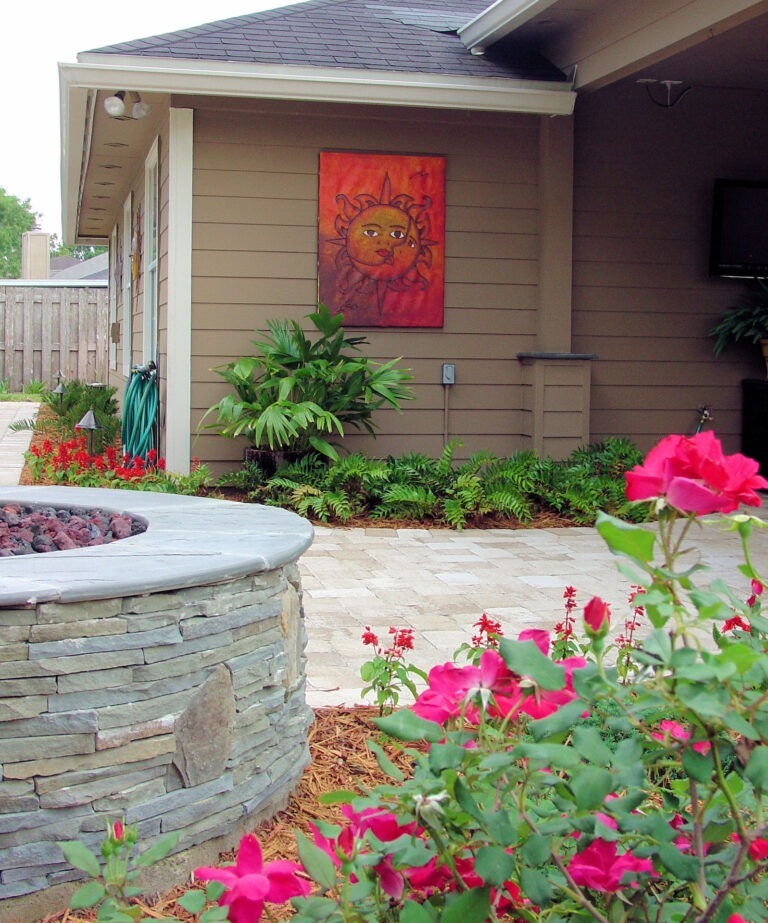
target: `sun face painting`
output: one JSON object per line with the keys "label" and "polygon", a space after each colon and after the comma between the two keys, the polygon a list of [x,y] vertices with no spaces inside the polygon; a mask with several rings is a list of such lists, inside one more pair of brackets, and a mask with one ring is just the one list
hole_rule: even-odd
{"label": "sun face painting", "polygon": [[443,319],[445,207],[445,158],[430,156],[321,152],[319,194],[319,297],[332,313],[343,313],[346,326],[442,327]]}

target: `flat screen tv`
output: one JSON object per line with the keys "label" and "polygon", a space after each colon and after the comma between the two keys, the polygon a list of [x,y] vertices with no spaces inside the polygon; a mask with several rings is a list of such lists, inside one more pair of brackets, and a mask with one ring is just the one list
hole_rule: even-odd
{"label": "flat screen tv", "polygon": [[768,278],[768,182],[716,179],[714,189],[713,214],[710,259],[710,275],[715,276],[741,278]]}

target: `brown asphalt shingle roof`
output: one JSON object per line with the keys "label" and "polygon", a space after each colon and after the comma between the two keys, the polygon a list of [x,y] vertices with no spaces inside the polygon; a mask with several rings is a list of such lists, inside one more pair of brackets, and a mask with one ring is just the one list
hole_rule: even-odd
{"label": "brown asphalt shingle roof", "polygon": [[492,0],[310,0],[290,6],[215,22],[160,35],[95,49],[91,53],[176,59],[354,69],[553,81],[565,81],[565,75],[546,60],[507,41],[498,43],[484,56],[472,56],[459,39],[456,31],[486,8]]}

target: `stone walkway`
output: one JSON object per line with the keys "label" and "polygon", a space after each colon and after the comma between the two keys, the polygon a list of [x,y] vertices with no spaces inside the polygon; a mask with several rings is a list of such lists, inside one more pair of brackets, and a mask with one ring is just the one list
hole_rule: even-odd
{"label": "stone walkway", "polygon": [[31,430],[13,432],[8,428],[12,423],[22,420],[35,418],[40,405],[36,402],[12,402],[0,401],[0,485],[18,485],[24,462],[24,452],[28,449],[32,434]]}

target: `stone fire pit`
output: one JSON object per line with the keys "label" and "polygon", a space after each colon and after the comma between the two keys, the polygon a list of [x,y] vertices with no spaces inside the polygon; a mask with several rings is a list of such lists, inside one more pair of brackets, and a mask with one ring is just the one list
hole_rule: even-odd
{"label": "stone fire pit", "polygon": [[57,507],[97,507],[146,519],[147,532],[111,544],[0,560],[0,921],[28,919],[63,905],[56,886],[81,876],[64,862],[57,842],[78,838],[97,851],[108,819],[138,823],[142,844],[172,830],[181,831],[175,863],[152,886],[183,880],[193,862],[207,861],[249,827],[282,807],[308,761],[306,733],[312,715],[305,702],[304,629],[297,558],[312,544],[312,525],[288,511],[253,505],[144,492],[46,487],[0,488],[0,502]]}

